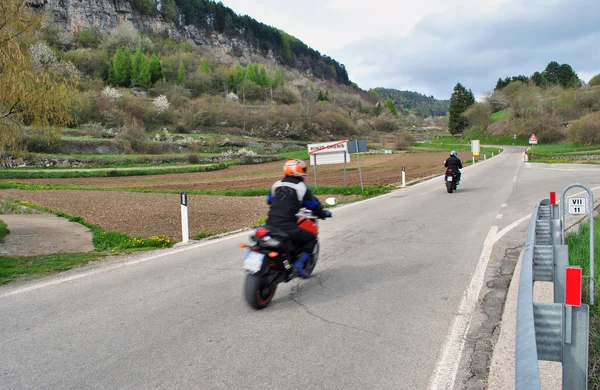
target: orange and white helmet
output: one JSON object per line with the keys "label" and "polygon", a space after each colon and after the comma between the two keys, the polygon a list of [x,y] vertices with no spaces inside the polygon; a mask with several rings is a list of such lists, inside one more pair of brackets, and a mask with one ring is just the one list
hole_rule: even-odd
{"label": "orange and white helmet", "polygon": [[285,162],[283,170],[285,176],[306,176],[307,165],[304,161],[297,159],[290,159]]}

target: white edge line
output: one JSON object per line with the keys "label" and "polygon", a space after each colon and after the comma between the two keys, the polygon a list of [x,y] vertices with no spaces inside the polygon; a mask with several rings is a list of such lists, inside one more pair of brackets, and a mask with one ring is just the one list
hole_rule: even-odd
{"label": "white edge line", "polygon": [[484,246],[476,268],[469,285],[463,296],[453,323],[447,336],[443,347],[441,357],[436,366],[430,388],[435,390],[442,389],[452,389],[455,381],[465,342],[465,337],[469,328],[473,311],[477,302],[484,281],[485,273],[492,252],[492,248],[495,243],[498,227],[492,225],[484,242]]}
{"label": "white edge line", "polygon": [[165,251],[165,252],[148,257],[118,263],[93,270],[79,273],[70,276],[58,278],[47,282],[37,283],[28,287],[20,288],[4,293],[0,294],[0,298],[2,298],[31,291],[86,277],[115,270],[124,267],[142,263],[157,259],[163,257],[191,250],[239,237],[249,234],[248,230],[236,234],[217,239],[190,245],[177,249]]}

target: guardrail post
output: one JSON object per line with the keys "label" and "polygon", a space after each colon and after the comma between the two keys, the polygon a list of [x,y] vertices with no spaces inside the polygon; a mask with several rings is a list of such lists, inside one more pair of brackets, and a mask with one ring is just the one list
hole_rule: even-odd
{"label": "guardrail post", "polygon": [[[562,389],[581,389],[583,390],[588,388],[588,348],[589,326],[589,307],[586,303],[580,307],[565,305],[565,315],[571,317],[571,326],[570,343],[563,343],[563,354],[562,358],[563,372],[562,380],[563,384]],[[567,330],[566,325],[564,330],[566,335]]]}
{"label": "guardrail post", "polygon": [[563,303],[565,298],[565,286],[566,282],[565,277],[565,270],[568,265],[568,246],[564,245],[554,245],[554,303]]}

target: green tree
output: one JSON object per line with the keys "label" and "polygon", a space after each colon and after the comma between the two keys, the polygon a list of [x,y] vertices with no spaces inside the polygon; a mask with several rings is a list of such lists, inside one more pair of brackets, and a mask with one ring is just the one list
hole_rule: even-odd
{"label": "green tree", "polygon": [[177,74],[176,79],[176,83],[180,85],[183,85],[185,82],[186,78],[186,74],[185,67],[183,63],[180,63]]}
{"label": "green tree", "polygon": [[544,87],[547,85],[547,81],[545,77],[542,73],[536,71],[531,77],[531,81],[534,82],[535,85],[540,87]]}
{"label": "green tree", "polygon": [[393,101],[391,100],[393,99],[389,98],[385,101],[384,105],[394,116],[398,116],[398,113]]}
{"label": "green tree", "polygon": [[233,75],[233,87],[239,94],[239,88],[241,84],[242,84],[246,77],[246,69],[245,69],[238,63],[235,64]]}
{"label": "green tree", "polygon": [[133,57],[131,72],[131,82],[132,86],[140,86],[140,78],[143,67],[146,65],[146,60],[141,50],[142,49],[137,49]]}
{"label": "green tree", "polygon": [[600,84],[600,74],[596,74],[589,82],[589,86],[591,87],[595,86],[599,86]]}
{"label": "green tree", "polygon": [[449,123],[448,127],[451,134],[460,134],[468,125],[468,120],[462,115],[471,105],[475,103],[475,99],[473,93],[458,82],[454,89],[450,99],[449,118]]}
{"label": "green tree", "polygon": [[245,78],[248,80],[252,81],[257,84],[260,85],[260,78],[258,70],[258,66],[251,63],[247,65],[246,69]]}
{"label": "green tree", "polygon": [[156,82],[164,77],[164,74],[160,62],[155,54],[152,54],[152,55],[149,61],[149,69],[151,76],[151,80],[152,84],[156,83]]}
{"label": "green tree", "polygon": [[209,60],[208,59],[204,59],[202,63],[199,67],[198,72],[201,73],[209,75],[211,72],[211,65]]}
{"label": "green tree", "polygon": [[383,109],[383,106],[379,103],[381,102],[377,102],[373,108],[373,112],[374,116],[378,117],[382,113]]}
{"label": "green tree", "polygon": [[272,88],[276,88],[279,86],[283,86],[284,84],[284,78],[282,73],[280,69],[278,68],[276,68],[273,76],[271,86]]}
{"label": "green tree", "polygon": [[153,85],[152,80],[152,76],[149,62],[148,62],[144,59],[143,63],[141,67],[139,76],[138,81],[140,87],[148,89],[149,88]]}
{"label": "green tree", "polygon": [[119,86],[129,87],[131,83],[131,70],[132,66],[131,61],[131,57],[129,49],[118,48],[115,55],[113,59],[113,65],[111,74],[110,78],[110,82],[112,85]]}
{"label": "green tree", "polygon": [[164,17],[175,22],[178,22],[178,13],[177,8],[175,2],[175,0],[162,0],[162,3],[161,12]]}

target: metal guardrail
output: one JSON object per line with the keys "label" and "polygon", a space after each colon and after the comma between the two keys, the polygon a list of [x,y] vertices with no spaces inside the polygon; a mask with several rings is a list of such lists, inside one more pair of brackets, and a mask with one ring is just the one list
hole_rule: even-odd
{"label": "metal guardrail", "polygon": [[[587,390],[589,320],[589,306],[585,304],[578,306],[574,304],[565,304],[566,272],[568,265],[568,248],[564,243],[563,214],[561,217],[557,205],[551,205],[549,199],[544,199],[534,209],[529,225],[522,260],[518,295],[515,366],[515,389],[520,390],[541,389],[538,360],[561,362],[563,367],[562,389]],[[539,303],[532,300],[535,281],[553,282],[554,286],[554,303]]]}

